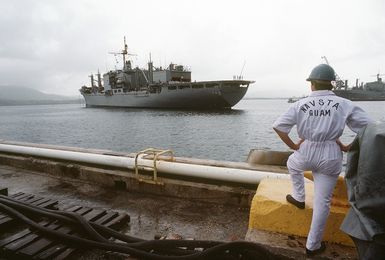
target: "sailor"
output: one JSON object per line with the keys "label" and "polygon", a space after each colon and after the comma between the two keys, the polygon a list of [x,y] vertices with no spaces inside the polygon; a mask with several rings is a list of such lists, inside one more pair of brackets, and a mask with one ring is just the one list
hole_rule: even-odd
{"label": "sailor", "polygon": [[[314,181],[314,195],[312,220],[306,244],[306,255],[315,255],[323,252],[326,247],[322,239],[323,234],[330,208],[331,196],[342,168],[342,151],[348,151],[350,146],[342,144],[339,140],[346,124],[353,132],[357,133],[371,121],[367,114],[359,107],[349,100],[336,96],[332,91],[332,81],[335,81],[335,73],[332,67],[326,64],[320,64],[312,70],[307,80],[311,82],[311,94],[307,97],[299,100],[291,105],[287,112],[280,116],[273,124],[273,128],[285,144],[289,146],[295,152],[288,158],[287,165],[293,185],[292,194],[286,195],[286,200],[300,209],[305,209],[304,171],[311,169]],[[289,132],[295,124],[297,128],[297,132],[300,140],[295,144],[289,136]]]}

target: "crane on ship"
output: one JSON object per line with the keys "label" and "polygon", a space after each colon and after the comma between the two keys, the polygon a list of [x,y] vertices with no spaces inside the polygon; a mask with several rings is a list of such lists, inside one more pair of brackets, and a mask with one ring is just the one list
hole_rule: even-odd
{"label": "crane on ship", "polygon": [[[345,88],[346,90],[348,86],[347,85],[347,81],[344,82],[335,71],[335,84],[334,88],[336,89],[340,89]],[[326,56],[322,56],[321,59],[324,59],[327,65],[330,65],[328,60]]]}

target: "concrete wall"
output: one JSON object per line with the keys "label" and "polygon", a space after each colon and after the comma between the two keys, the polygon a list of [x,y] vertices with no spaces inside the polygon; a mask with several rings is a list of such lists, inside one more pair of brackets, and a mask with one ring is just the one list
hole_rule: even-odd
{"label": "concrete wall", "polygon": [[36,173],[49,175],[63,180],[85,182],[113,189],[125,190],[129,192],[136,192],[163,196],[167,196],[191,199],[220,204],[224,204],[237,205],[241,207],[249,207],[255,191],[240,187],[234,187],[228,186],[195,182],[191,181],[171,179],[164,175],[159,174],[158,182],[153,182],[151,173],[147,172],[142,172],[139,179],[136,178],[134,173],[125,169],[102,168],[94,165],[82,165],[69,162],[49,160],[45,159],[0,153],[0,164],[28,170],[36,171]]}

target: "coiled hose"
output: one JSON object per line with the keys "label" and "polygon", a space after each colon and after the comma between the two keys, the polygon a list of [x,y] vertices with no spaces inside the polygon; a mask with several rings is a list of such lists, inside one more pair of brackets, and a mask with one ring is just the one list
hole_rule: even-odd
{"label": "coiled hose", "polygon": [[[175,259],[185,260],[192,259],[287,259],[286,257],[275,255],[260,245],[254,243],[243,241],[227,242],[196,240],[145,240],[122,234],[104,226],[91,222],[86,221],[83,217],[75,213],[68,212],[57,210],[50,210],[31,205],[18,201],[6,196],[0,195],[0,210],[10,216],[23,222],[32,228],[53,239],[56,239],[69,245],[75,248],[101,249],[114,252],[124,253],[142,259],[158,259],[162,260]],[[79,237],[56,231],[39,224],[27,216],[32,214],[39,215],[46,218],[58,220],[71,225],[83,231],[85,237]],[[121,242],[112,242],[106,238],[111,237],[121,241]],[[204,249],[202,251],[195,249]]]}

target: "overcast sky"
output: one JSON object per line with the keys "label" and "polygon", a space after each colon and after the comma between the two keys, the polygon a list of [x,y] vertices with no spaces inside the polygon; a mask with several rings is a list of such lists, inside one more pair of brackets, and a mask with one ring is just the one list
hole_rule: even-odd
{"label": "overcast sky", "polygon": [[326,56],[341,78],[354,82],[356,78],[366,82],[376,80],[372,75],[385,72],[385,1],[379,0],[289,0],[213,1],[205,0],[184,1],[180,0],[146,1],[111,0],[107,1],[76,0],[58,1],[44,0],[34,1],[0,0],[0,85],[12,85],[30,87],[49,93],[65,95],[78,95],[78,89],[89,82],[88,74],[122,66],[121,62],[116,64],[115,57],[107,52],[121,50],[126,35],[129,52],[138,54],[132,58],[134,65],[145,67],[150,51],[155,66],[164,66],[171,62],[187,65],[191,68],[193,80],[208,80],[231,79],[242,72],[244,79],[256,80],[248,92],[247,97],[283,97],[303,95],[309,93],[309,85],[305,80],[313,67],[322,62],[321,56]]}

